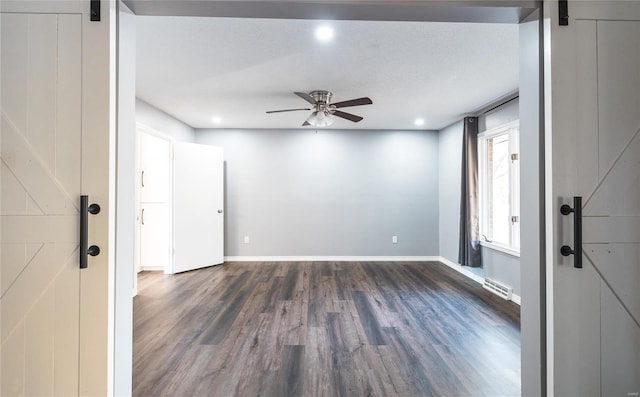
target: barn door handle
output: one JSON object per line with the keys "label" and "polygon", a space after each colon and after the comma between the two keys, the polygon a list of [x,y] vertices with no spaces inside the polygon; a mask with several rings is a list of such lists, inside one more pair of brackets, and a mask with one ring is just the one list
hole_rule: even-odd
{"label": "barn door handle", "polygon": [[573,209],[567,204],[561,205],[560,212],[564,215],[574,214],[574,249],[567,245],[562,245],[560,252],[564,256],[574,255],[574,268],[582,268],[582,196],[575,196],[573,199]]}
{"label": "barn door handle", "polygon": [[80,198],[80,259],[80,269],[84,269],[88,267],[88,255],[95,256],[100,253],[100,248],[95,245],[88,247],[88,214],[92,214],[94,215],[99,213],[101,209],[99,205],[94,203],[90,205],[88,203],[88,196],[83,194]]}

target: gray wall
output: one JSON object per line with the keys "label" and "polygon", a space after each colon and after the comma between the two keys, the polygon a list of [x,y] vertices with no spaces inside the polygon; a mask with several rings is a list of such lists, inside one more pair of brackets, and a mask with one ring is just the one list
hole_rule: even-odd
{"label": "gray wall", "polygon": [[194,129],[190,126],[177,119],[157,108],[138,98],[136,98],[135,102],[136,122],[140,123],[157,131],[173,137],[178,141],[193,142],[195,141]]}
{"label": "gray wall", "polygon": [[[224,147],[226,163],[226,195],[225,256],[435,256],[439,255],[438,230],[438,139],[436,131],[308,130],[196,130],[196,142]],[[243,236],[250,236],[250,244],[243,244]],[[392,235],[398,236],[398,244],[392,244]]]}
{"label": "gray wall", "polygon": [[[458,264],[458,247],[460,212],[461,164],[463,123],[461,121],[439,131],[439,156],[440,160],[439,171],[439,247],[440,255],[454,264]],[[483,268],[464,268],[482,277],[487,277],[503,283],[513,288],[515,294],[520,295],[520,271],[519,258],[496,251],[483,246]],[[479,126],[480,132],[491,129],[519,118],[519,102],[517,99],[479,118]]]}
{"label": "gray wall", "polygon": [[482,256],[484,272],[484,276],[502,283],[513,288],[513,294],[521,295],[521,273],[520,258],[486,247],[482,247]]}

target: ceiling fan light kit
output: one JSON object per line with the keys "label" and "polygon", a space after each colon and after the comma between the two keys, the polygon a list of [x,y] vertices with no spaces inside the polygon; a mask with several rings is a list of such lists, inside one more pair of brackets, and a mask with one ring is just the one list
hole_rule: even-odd
{"label": "ceiling fan light kit", "polygon": [[[331,103],[332,93],[324,90],[316,90],[309,93],[295,92],[296,95],[313,105],[313,113],[307,119],[302,125],[304,126],[325,127],[332,125],[335,121],[335,116],[354,122],[358,122],[364,119],[360,116],[337,110],[339,108],[373,104],[372,99],[365,97],[335,103]],[[295,109],[291,109],[267,111],[268,114],[302,110],[307,111],[312,110],[307,108],[299,108]]]}
{"label": "ceiling fan light kit", "polygon": [[319,127],[326,127],[331,125],[336,121],[332,114],[328,111],[314,111],[311,116],[307,119],[305,123],[307,123],[312,126]]}

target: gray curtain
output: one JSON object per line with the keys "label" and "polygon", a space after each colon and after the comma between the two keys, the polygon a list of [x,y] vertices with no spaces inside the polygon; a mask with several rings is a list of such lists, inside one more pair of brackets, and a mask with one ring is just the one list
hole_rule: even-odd
{"label": "gray curtain", "polygon": [[462,165],[460,216],[459,254],[458,261],[462,266],[478,267],[482,267],[479,225],[478,169],[477,134],[478,136],[478,121],[477,117],[467,117],[464,119],[463,140]]}

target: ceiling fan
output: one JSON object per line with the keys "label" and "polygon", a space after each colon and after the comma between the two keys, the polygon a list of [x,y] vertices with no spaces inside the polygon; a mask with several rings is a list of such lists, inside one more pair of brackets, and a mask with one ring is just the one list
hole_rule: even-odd
{"label": "ceiling fan", "polygon": [[308,111],[313,110],[313,112],[301,126],[310,126],[323,127],[331,125],[335,120],[334,116],[346,119],[356,123],[364,119],[362,117],[336,109],[347,107],[364,105],[368,105],[373,103],[371,99],[367,97],[359,98],[335,103],[331,103],[332,93],[328,91],[320,90],[316,90],[309,93],[295,92],[295,94],[314,106],[311,108],[302,108],[268,111],[267,114],[295,111]]}

